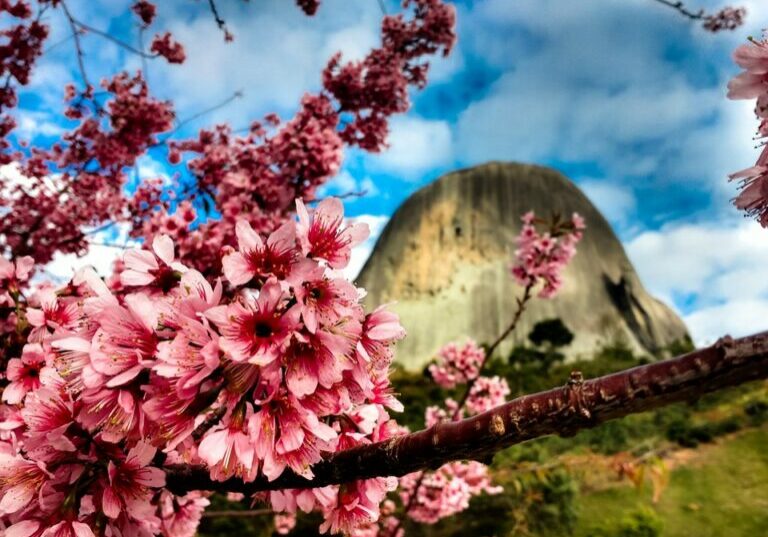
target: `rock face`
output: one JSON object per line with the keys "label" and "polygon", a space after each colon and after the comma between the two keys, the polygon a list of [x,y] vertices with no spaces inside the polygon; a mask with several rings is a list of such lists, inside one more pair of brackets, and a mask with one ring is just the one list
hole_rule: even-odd
{"label": "rock face", "polygon": [[368,290],[368,307],[397,300],[394,307],[409,335],[398,347],[397,360],[409,369],[422,368],[443,344],[472,337],[479,342],[489,342],[508,325],[522,290],[507,272],[515,247],[514,240],[520,229],[520,216],[532,208],[539,216],[577,212],[585,218],[587,227],[577,254],[565,272],[565,286],[553,300],[534,299],[516,332],[499,351],[506,354],[516,342],[523,342],[536,321],[559,317],[576,336],[565,352],[569,357],[586,356],[605,343],[622,340],[639,353],[652,353],[687,336],[687,329],[675,313],[645,291],[622,246],[604,217],[572,182],[554,170],[536,166],[495,162],[448,174],[415,193],[397,210],[384,230],[356,282]]}

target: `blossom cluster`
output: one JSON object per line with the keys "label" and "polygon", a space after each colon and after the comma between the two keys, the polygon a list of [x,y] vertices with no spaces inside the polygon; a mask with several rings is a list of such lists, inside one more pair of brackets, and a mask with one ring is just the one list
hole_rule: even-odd
{"label": "blossom cluster", "polygon": [[515,260],[510,269],[513,276],[520,285],[531,288],[540,284],[541,286],[538,296],[542,298],[551,298],[559,291],[563,283],[562,272],[575,254],[576,246],[582,237],[585,226],[584,221],[578,214],[574,213],[570,220],[562,221],[558,218],[547,223],[548,230],[540,234],[536,226],[545,222],[537,220],[533,212],[528,212],[521,218],[523,225],[517,240],[517,249],[515,253]]}
{"label": "blossom cluster", "polygon": [[[245,136],[225,126],[204,129],[193,139],[172,139],[175,118],[172,104],[150,95],[142,73],[120,73],[102,82],[103,92],[89,84],[83,61],[83,87],[67,86],[65,117],[80,123],[51,147],[4,153],[2,163],[14,162],[25,181],[15,182],[9,177],[0,177],[0,214],[0,247],[12,257],[31,255],[40,265],[51,260],[55,252],[81,254],[88,248],[88,232],[109,221],[130,223],[132,235],[150,242],[157,235],[172,233],[182,262],[209,277],[219,273],[222,248],[236,246],[236,222],[244,217],[258,232],[271,233],[295,213],[294,198],[315,199],[317,188],[339,172],[345,143],[375,152],[385,148],[389,117],[409,109],[408,88],[425,85],[429,55],[449,53],[455,40],[455,9],[440,0],[415,0],[404,3],[409,13],[384,16],[381,44],[360,63],[346,63],[336,54],[323,72],[323,90],[304,96],[294,118],[282,122],[275,113],[253,123]],[[5,113],[16,105],[15,84],[26,84],[49,31],[47,26],[34,17],[31,3],[22,0],[0,4],[0,9],[21,22],[6,32],[0,67],[8,80],[0,100],[0,147],[11,148],[7,138],[14,127],[13,117]],[[170,186],[157,177],[145,177],[131,198],[124,191],[128,171],[151,147],[167,146],[169,163],[180,167]],[[145,57],[162,56],[170,63],[182,63],[185,58],[184,46],[162,30],[154,36]],[[157,5],[145,0],[135,0],[131,9],[144,29],[157,21]],[[87,32],[69,11],[61,14],[86,38],[99,38],[99,33]],[[177,225],[179,207],[194,215],[195,227]],[[312,16],[320,2],[297,0],[299,7]],[[63,9],[61,2],[39,1],[38,10]]]}
{"label": "blossom cluster", "polygon": [[743,25],[747,13],[745,8],[725,7],[719,11],[706,17],[702,25],[704,29],[714,33],[726,30],[731,31]]}
{"label": "blossom cluster", "polygon": [[455,388],[457,384],[465,383],[476,378],[485,359],[485,351],[470,339],[464,345],[460,346],[455,343],[450,343],[442,347],[438,352],[438,360],[429,366],[428,370],[433,379],[439,386],[449,389]]}
{"label": "blossom cluster", "polygon": [[747,215],[755,217],[763,227],[768,227],[768,147],[765,142],[768,137],[768,37],[764,36],[763,40],[753,39],[737,48],[733,55],[734,61],[745,70],[728,83],[728,97],[732,99],[756,99],[755,111],[759,124],[757,131],[757,139],[761,140],[762,150],[754,166],[732,174],[730,178],[739,182],[741,190],[734,200],[735,206],[744,211]]}
{"label": "blossom cluster", "polygon": [[[420,523],[433,524],[441,519],[458,513],[468,508],[470,499],[483,493],[498,494],[503,489],[492,485],[488,467],[475,461],[454,462],[441,466],[436,472],[415,472],[402,477],[398,493],[402,502],[407,507],[405,515]],[[486,359],[485,350],[470,339],[462,346],[450,342],[439,350],[436,361],[428,368],[434,381],[442,387],[450,389],[463,386],[467,391],[462,404],[451,398],[445,400],[443,407],[431,406],[425,410],[425,427],[431,427],[441,422],[461,419],[466,411],[470,414],[480,413],[502,404],[510,391],[505,379],[480,375]]]}
{"label": "blossom cluster", "polygon": [[[220,249],[236,244],[236,221],[244,216],[255,230],[267,233],[276,229],[294,210],[294,198],[315,199],[318,188],[340,171],[345,144],[377,153],[386,147],[389,118],[410,108],[409,87],[421,88],[425,85],[430,55],[450,53],[455,41],[455,9],[441,0],[409,0],[403,3],[410,13],[387,15],[382,21],[381,44],[359,61],[344,62],[340,53],[333,56],[322,73],[322,91],[304,94],[295,116],[284,122],[275,113],[252,123],[247,135],[238,135],[225,125],[201,130],[197,139],[169,141],[169,161],[178,164],[183,160],[191,177],[190,197],[195,201],[199,225],[177,241],[180,257],[187,265],[204,273],[217,270]],[[173,206],[162,206],[160,211],[137,222],[132,233],[149,241],[157,234],[162,234],[174,217]],[[308,14],[314,14],[320,2],[298,0],[298,5]],[[221,218],[205,221],[210,208],[215,207]]]}
{"label": "blossom cluster", "polygon": [[[492,495],[502,493],[502,487],[492,485],[487,466],[475,461],[455,462],[444,465],[436,471],[423,474],[419,472],[406,475],[400,481],[399,495],[403,503],[411,506],[408,512],[409,517],[420,523],[433,524],[444,518],[454,515],[468,509],[471,498],[483,493]],[[415,490],[416,497],[412,499]]]}
{"label": "blossom cluster", "polygon": [[16,126],[16,121],[8,112],[18,104],[18,95],[14,84],[27,85],[36,62],[43,52],[43,45],[49,33],[48,27],[39,20],[32,17],[32,9],[28,2],[21,0],[12,1],[8,0],[0,2],[0,12],[5,20],[10,19],[11,24],[0,32],[0,76],[5,81],[0,90],[0,150],[0,164],[7,164],[13,161],[16,155],[16,151],[9,151],[11,144],[6,138]]}
{"label": "blossom cluster", "polygon": [[[274,480],[287,471],[312,479],[312,467],[328,453],[387,439],[402,432],[388,414],[403,409],[391,392],[388,377],[393,344],[405,335],[395,315],[380,307],[367,315],[360,304],[363,292],[339,275],[354,247],[368,236],[365,224],[346,225],[340,200],[327,198],[311,210],[297,199],[298,221],[291,219],[267,236],[261,236],[244,219],[237,223],[237,247],[229,250],[222,259],[223,276],[211,281],[179,261],[172,238],[157,235],[149,248],[127,251],[119,277],[109,285],[86,268],[62,289],[46,285],[31,291],[26,281],[34,262],[28,258],[0,264],[0,316],[3,334],[25,334],[23,346],[2,339],[3,356],[9,358],[0,414],[0,526],[9,537],[155,535],[192,537],[207,500],[199,491],[178,498],[165,488],[165,464],[204,464],[213,479]],[[377,521],[381,502],[397,483],[394,479],[378,478],[308,490],[281,490],[258,496],[282,514],[279,528],[287,528],[296,510],[320,510],[324,515],[323,531],[348,533]]]}

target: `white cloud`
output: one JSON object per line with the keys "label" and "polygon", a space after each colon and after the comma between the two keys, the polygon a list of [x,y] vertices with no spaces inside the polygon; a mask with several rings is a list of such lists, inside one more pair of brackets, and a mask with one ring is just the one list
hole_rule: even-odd
{"label": "white cloud", "polygon": [[673,225],[658,231],[644,232],[625,244],[627,251],[643,282],[650,292],[683,310],[695,341],[699,343],[709,342],[727,333],[738,336],[768,328],[768,282],[762,269],[768,265],[768,230],[762,229],[756,222],[744,220],[737,225],[725,226],[717,223]]}
{"label": "white cloud", "polygon": [[370,236],[365,242],[353,249],[350,262],[343,272],[347,278],[353,279],[358,275],[371,253],[379,236],[389,220],[389,216],[383,215],[378,215],[366,214],[348,219],[353,222],[363,222],[368,224],[370,231]]}
{"label": "white cloud", "polygon": [[[175,16],[172,4],[159,12],[166,17],[162,22],[186,48],[187,60],[179,66],[150,65],[151,78],[159,82],[163,92],[174,97],[183,118],[224,100],[241,89],[245,96],[235,104],[218,111],[207,117],[205,123],[229,121],[237,128],[246,126],[266,113],[274,111],[289,114],[296,108],[303,94],[320,88],[322,70],[333,53],[341,51],[345,60],[358,59],[379,43],[380,8],[374,3],[352,3],[335,0],[325,2],[316,17],[307,17],[291,2],[271,0],[251,5],[222,4],[221,12],[235,38],[232,43],[225,43],[220,30],[214,23],[207,9],[196,10],[191,18]],[[182,9],[187,9],[187,2],[175,2]]]}
{"label": "white cloud", "polygon": [[[726,202],[736,191],[726,180],[728,174],[751,165],[756,156],[751,137],[755,130],[753,103],[728,101],[725,97],[727,79],[738,70],[728,59],[730,52],[748,31],[713,35],[658,6],[650,6],[646,0],[632,0],[611,3],[610,9],[601,1],[562,2],[558,0],[488,0],[463,11],[459,19],[461,45],[500,70],[500,76],[481,97],[468,105],[460,114],[455,128],[453,148],[461,163],[469,165],[496,159],[532,162],[587,163],[597,166],[606,183],[647,193],[674,184],[690,190],[712,192],[712,207],[696,207],[694,211],[715,210],[717,218],[735,214]],[[681,46],[691,61],[678,59],[668,45],[673,41],[688,43],[695,34],[695,46]],[[750,2],[767,17],[765,2]],[[754,12],[750,29],[761,23]],[[655,218],[661,215],[643,214],[644,218]]]}
{"label": "white cloud", "polygon": [[702,309],[685,316],[684,320],[698,345],[709,345],[713,343],[720,337],[727,335],[735,337],[744,336],[765,331],[768,327],[768,300],[750,299],[728,301],[723,304]]}
{"label": "white cloud", "polygon": [[389,148],[379,156],[375,156],[370,159],[373,166],[380,166],[386,170],[402,174],[406,178],[420,178],[419,173],[447,163],[451,160],[452,148],[452,139],[450,125],[444,121],[432,121],[412,116],[395,116],[390,123]]}
{"label": "white cloud", "polygon": [[64,132],[64,129],[59,125],[51,120],[48,114],[30,111],[20,111],[17,115],[17,123],[16,132],[24,139],[28,141],[38,136],[43,136],[48,137],[57,136]]}
{"label": "white cloud", "polygon": [[58,284],[63,284],[69,281],[78,269],[89,266],[93,267],[100,276],[107,277],[113,273],[113,262],[122,257],[127,248],[137,247],[138,243],[128,236],[129,226],[125,224],[117,224],[89,236],[90,244],[86,253],[82,255],[55,253],[52,261],[44,266],[42,276]]}
{"label": "white cloud", "polygon": [[606,218],[616,227],[620,228],[626,225],[634,215],[636,204],[636,200],[631,189],[605,181],[597,180],[581,180],[578,184],[587,196],[597,207]]}

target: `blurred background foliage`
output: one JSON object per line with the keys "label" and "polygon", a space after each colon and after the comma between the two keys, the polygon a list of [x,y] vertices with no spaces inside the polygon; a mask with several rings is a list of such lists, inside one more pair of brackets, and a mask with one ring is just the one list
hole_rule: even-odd
{"label": "blurred background foliage", "polygon": [[[475,497],[466,511],[432,526],[404,522],[407,537],[513,536],[648,537],[667,536],[762,536],[768,527],[768,383],[760,382],[707,395],[693,404],[678,404],[611,422],[568,438],[548,437],[515,446],[497,454],[491,464],[495,483],[505,487],[500,495]],[[487,374],[505,377],[514,397],[563,385],[571,371],[579,370],[586,379],[642,364],[661,357],[681,354],[693,349],[690,341],[679,341],[655,356],[635,356],[621,340],[607,343],[591,358],[565,363],[562,351],[574,336],[558,318],[539,322],[528,336],[527,344],[516,346],[508,356],[494,358],[487,367]],[[438,388],[425,370],[418,374],[398,368],[393,371],[392,379],[406,410],[397,420],[414,431],[423,428],[424,409],[458,393]],[[212,516],[204,519],[199,532],[202,537],[238,535],[273,536],[272,516],[258,512],[244,516]],[[213,495],[210,512],[259,510],[262,506],[227,501],[224,495]],[[302,515],[290,536],[316,536],[320,517]]]}

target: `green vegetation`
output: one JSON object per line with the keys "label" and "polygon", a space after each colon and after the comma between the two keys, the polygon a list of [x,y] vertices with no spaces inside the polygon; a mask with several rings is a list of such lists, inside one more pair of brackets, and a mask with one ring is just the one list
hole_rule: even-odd
{"label": "green vegetation", "polygon": [[574,535],[578,537],[614,537],[634,535],[661,535],[665,537],[720,537],[751,537],[765,534],[768,520],[768,428],[762,427],[724,440],[715,445],[703,447],[693,453],[694,458],[671,472],[670,482],[653,511],[664,526],[661,533],[622,533],[628,513],[633,513],[638,507],[651,508],[651,492],[646,489],[639,491],[628,486],[616,486],[579,495],[576,502],[579,515]]}

